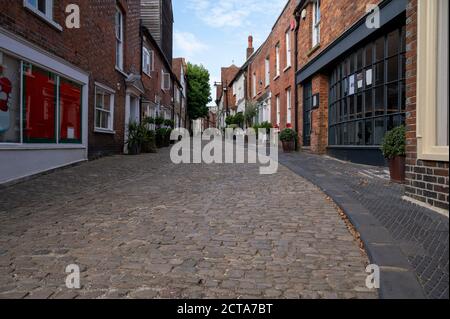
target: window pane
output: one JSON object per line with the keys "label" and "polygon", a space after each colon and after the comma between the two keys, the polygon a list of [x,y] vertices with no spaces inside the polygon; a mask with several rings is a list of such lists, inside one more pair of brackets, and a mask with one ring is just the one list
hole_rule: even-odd
{"label": "window pane", "polygon": [[401,45],[400,41],[399,32],[398,30],[395,30],[388,35],[388,56],[392,56],[398,54],[399,50],[399,46]]}
{"label": "window pane", "polygon": [[356,145],[364,145],[364,131],[363,126],[364,122],[362,121],[360,121],[356,123]]}
{"label": "window pane", "polygon": [[384,37],[382,37],[377,40],[375,44],[376,56],[376,60],[379,61],[383,59],[384,59],[384,52],[385,42]]}
{"label": "window pane", "polygon": [[350,96],[349,99],[349,108],[350,120],[354,119],[356,114],[355,113],[355,98],[354,96]]}
{"label": "window pane", "polygon": [[356,108],[356,112],[357,118],[362,118],[363,116],[363,96],[362,94],[358,94],[356,102],[357,103]]}
{"label": "window pane", "polygon": [[38,0],[38,10],[45,14],[46,14],[47,10],[46,5],[46,0]]}
{"label": "window pane", "polygon": [[370,120],[366,120],[365,125],[365,144],[368,145],[373,145],[373,121],[371,118]]}
{"label": "window pane", "polygon": [[349,122],[347,126],[348,126],[348,144],[351,145],[355,145],[355,122]]}
{"label": "window pane", "polygon": [[384,86],[382,86],[375,89],[375,114],[378,115],[384,115],[385,106],[384,99]]}
{"label": "window pane", "polygon": [[382,62],[375,65],[375,85],[384,84],[384,62]]}
{"label": "window pane", "polygon": [[365,51],[366,55],[365,60],[365,66],[370,66],[372,64],[373,60],[373,47],[372,43],[367,46]]}
{"label": "window pane", "polygon": [[24,80],[25,92],[24,97],[25,109],[24,138],[26,141],[49,142],[55,142],[55,112],[56,90],[55,76],[49,72],[41,70],[33,66],[24,76]]}
{"label": "window pane", "polygon": [[384,138],[385,132],[384,121],[384,117],[379,118],[375,119],[375,125],[374,144],[377,145],[381,145],[382,142]]}
{"label": "window pane", "polygon": [[449,0],[439,0],[438,34],[438,70],[437,75],[438,79],[437,92],[437,123],[436,127],[437,143],[438,146],[449,146],[449,93],[448,89],[449,83],[449,70],[448,72],[449,64],[449,45],[448,41],[449,33]]}
{"label": "window pane", "polygon": [[60,84],[60,119],[61,124],[60,129],[60,140],[75,140],[81,142],[81,86],[71,82],[61,79]]}
{"label": "window pane", "polygon": [[357,58],[357,68],[358,70],[362,68],[363,67],[363,63],[364,49],[360,49],[360,51],[359,49],[356,56]]}
{"label": "window pane", "polygon": [[372,96],[373,98],[372,90],[368,90],[365,94],[365,116],[367,117],[371,117],[373,114],[373,105]]}
{"label": "window pane", "polygon": [[387,96],[387,102],[388,102],[387,106],[387,110],[388,114],[391,113],[395,113],[399,112],[398,100],[399,96],[399,90],[398,83],[394,83],[396,84],[391,84],[387,86],[388,93]]}
{"label": "window pane", "polygon": [[20,63],[18,60],[0,52],[0,143],[20,143],[20,71]]}
{"label": "window pane", "polygon": [[388,78],[387,81],[389,82],[393,81],[398,80],[399,71],[398,60],[398,56],[394,56],[396,57],[389,58],[387,61]]}

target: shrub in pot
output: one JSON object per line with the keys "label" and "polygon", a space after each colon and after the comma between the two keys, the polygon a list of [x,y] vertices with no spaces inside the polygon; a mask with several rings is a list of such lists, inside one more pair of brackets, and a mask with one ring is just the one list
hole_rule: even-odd
{"label": "shrub in pot", "polygon": [[157,148],[161,148],[164,147],[165,138],[166,130],[167,129],[161,128],[160,128],[156,130],[155,139],[156,144]]}
{"label": "shrub in pot", "polygon": [[133,122],[128,125],[128,139],[126,143],[128,150],[128,154],[131,155],[136,155],[140,154],[142,145],[144,141],[146,132],[146,127],[145,129],[144,125],[138,124]]}
{"label": "shrub in pot", "polygon": [[170,128],[166,128],[165,130],[164,141],[164,145],[165,147],[169,147],[171,143],[171,139],[170,139],[172,131],[174,131]]}
{"label": "shrub in pot", "polygon": [[157,152],[156,139],[156,135],[155,131],[149,130],[148,129],[145,133],[144,140],[142,147],[142,152],[147,153],[155,153]]}
{"label": "shrub in pot", "polygon": [[165,120],[164,122],[164,126],[169,127],[167,128],[171,128],[173,129],[175,124],[173,120]]}
{"label": "shrub in pot", "polygon": [[161,127],[164,124],[165,120],[164,118],[159,117],[154,120],[155,123],[154,123],[157,127]]}
{"label": "shrub in pot", "polygon": [[385,136],[382,145],[382,151],[384,156],[389,162],[389,164],[391,179],[394,182],[401,183],[405,183],[405,170],[406,148],[406,130],[405,126],[400,126],[388,132]]}
{"label": "shrub in pot", "polygon": [[290,129],[286,129],[281,132],[280,137],[281,142],[282,140],[283,151],[287,153],[295,151],[296,145],[297,134],[294,130]]}

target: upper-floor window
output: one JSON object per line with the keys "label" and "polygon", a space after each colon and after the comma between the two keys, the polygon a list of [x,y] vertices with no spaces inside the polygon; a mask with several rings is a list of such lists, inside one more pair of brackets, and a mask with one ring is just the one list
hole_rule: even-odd
{"label": "upper-floor window", "polygon": [[277,44],[276,47],[276,77],[280,75],[280,44]]}
{"label": "upper-floor window", "polygon": [[143,50],[143,72],[148,75],[150,76],[152,71],[154,70],[154,52],[144,47]]}
{"label": "upper-floor window", "polygon": [[256,73],[254,73],[252,77],[252,94],[254,98],[257,94],[256,90],[257,82]]}
{"label": "upper-floor window", "polygon": [[286,41],[286,68],[290,67],[291,65],[291,42],[290,35],[291,35],[290,31],[287,31],[285,35]]}
{"label": "upper-floor window", "polygon": [[124,24],[124,19],[122,11],[118,8],[116,8],[115,23],[116,48],[116,66],[119,70],[123,70],[123,59],[124,53],[123,55],[124,43],[124,32],[123,28]]}
{"label": "upper-floor window", "polygon": [[320,43],[320,31],[321,11],[321,7],[320,9],[321,1],[319,0],[315,0],[313,3],[313,16],[312,37],[312,46],[314,47]]}
{"label": "upper-floor window", "polygon": [[171,77],[170,73],[166,73],[163,69],[161,73],[162,74],[161,81],[161,89],[166,91],[170,90],[171,86]]}
{"label": "upper-floor window", "polygon": [[53,0],[25,0],[25,1],[24,5],[29,8],[33,10],[37,11],[42,14],[46,17],[51,20],[53,19]]}
{"label": "upper-floor window", "polygon": [[265,85],[266,87],[270,85],[270,58],[268,57],[266,57],[265,62]]}

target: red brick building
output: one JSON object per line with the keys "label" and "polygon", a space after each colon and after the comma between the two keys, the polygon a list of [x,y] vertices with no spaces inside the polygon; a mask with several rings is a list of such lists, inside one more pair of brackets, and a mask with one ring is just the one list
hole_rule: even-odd
{"label": "red brick building", "polygon": [[[448,71],[440,71],[436,64],[436,48],[443,57],[439,64],[448,66],[448,0],[443,2],[406,0],[362,1],[318,1],[300,1],[296,14],[298,21],[298,69],[296,79],[298,86],[298,115],[300,142],[303,148],[320,154],[325,153],[346,160],[367,164],[384,165],[385,161],[381,153],[380,146],[386,132],[398,126],[407,124],[407,194],[415,199],[440,208],[448,209],[448,119],[448,83]],[[425,34],[431,35],[425,24],[417,25],[418,16],[425,21],[437,21],[435,27],[440,30],[432,41]],[[424,44],[418,60],[417,41],[421,34]],[[375,11],[371,11],[373,3],[378,5]],[[435,5],[447,7],[439,10]],[[424,74],[421,78],[419,70]]]}
{"label": "red brick building", "polygon": [[178,79],[179,85],[177,85],[174,93],[175,107],[175,121],[176,127],[189,128],[188,122],[187,105],[187,66],[186,62],[184,58],[177,58],[172,60],[172,66],[173,72],[177,79]]}
{"label": "red brick building", "polygon": [[[289,126],[295,127],[295,111],[294,107],[295,97],[295,61],[294,57],[295,49],[295,23],[294,14],[297,4],[296,0],[289,0],[275,23],[269,36],[256,52],[251,55],[245,65],[247,77],[246,79],[247,93],[248,100],[256,103],[259,109],[259,122],[269,121],[283,129]],[[253,51],[253,46],[252,39],[250,36],[249,41],[248,53]]]}

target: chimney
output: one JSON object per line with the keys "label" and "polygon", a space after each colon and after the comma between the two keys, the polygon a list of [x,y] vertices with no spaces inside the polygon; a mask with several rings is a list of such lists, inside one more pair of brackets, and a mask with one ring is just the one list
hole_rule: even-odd
{"label": "chimney", "polygon": [[250,35],[248,38],[248,42],[247,55],[247,59],[254,53],[253,42],[253,37]]}

